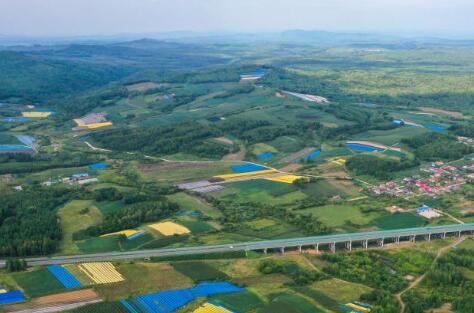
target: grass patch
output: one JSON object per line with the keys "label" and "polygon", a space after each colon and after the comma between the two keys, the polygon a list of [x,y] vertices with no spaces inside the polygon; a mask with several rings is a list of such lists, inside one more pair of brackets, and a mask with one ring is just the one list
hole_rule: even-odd
{"label": "grass patch", "polygon": [[230,187],[238,189],[241,193],[248,194],[263,191],[272,196],[277,197],[285,195],[293,192],[297,190],[295,186],[291,184],[285,184],[262,179],[258,179],[256,180],[252,180],[233,183],[229,184]]}
{"label": "grass patch", "polygon": [[324,280],[314,283],[310,288],[322,293],[328,297],[339,303],[344,303],[352,301],[359,299],[362,294],[371,291],[371,288],[366,286],[337,279],[327,279],[329,280]]}
{"label": "grass patch", "polygon": [[375,220],[376,226],[381,229],[390,229],[407,228],[423,226],[427,222],[423,217],[410,213],[398,213],[396,214],[383,216]]}
{"label": "grass patch", "polygon": [[190,278],[195,282],[212,281],[223,281],[228,279],[229,277],[224,273],[207,263],[198,261],[192,261],[188,262],[180,262],[172,263],[173,268],[179,272]]}
{"label": "grass patch", "polygon": [[303,188],[303,192],[309,196],[317,198],[324,197],[332,197],[338,195],[344,196],[346,194],[341,190],[339,190],[330,184],[325,180],[319,180],[313,183],[305,184]]}
{"label": "grass patch", "polygon": [[76,243],[82,253],[95,253],[115,251],[120,251],[119,240],[119,236],[115,235],[109,236],[90,239]]}
{"label": "grass patch", "polygon": [[318,218],[324,223],[330,227],[337,227],[343,226],[349,222],[353,224],[362,225],[366,225],[370,223],[380,215],[377,213],[362,213],[360,209],[357,206],[349,204],[343,204],[339,205],[330,205],[306,209],[299,212],[306,213],[311,213]]}
{"label": "grass patch", "polygon": [[74,233],[87,228],[91,226],[96,225],[102,220],[102,213],[93,205],[93,201],[89,200],[73,200],[58,210],[58,214],[61,222],[61,226],[63,234],[63,239],[60,245],[60,252],[64,254],[78,253],[79,249],[73,241],[73,235]]}
{"label": "grass patch", "polygon": [[150,234],[146,233],[136,238],[130,240],[126,240],[122,242],[120,242],[120,246],[123,250],[127,251],[130,250],[139,249],[146,244],[154,240],[155,238]]}
{"label": "grass patch", "polygon": [[17,273],[13,274],[13,277],[20,287],[31,297],[35,297],[62,292],[66,290],[62,284],[45,268],[35,270],[26,272]]}
{"label": "grass patch", "polygon": [[175,236],[170,236],[157,239],[154,240],[142,246],[143,249],[155,249],[169,246],[177,243],[181,243],[186,241],[190,238],[189,237],[188,235],[173,235]]}
{"label": "grass patch", "polygon": [[246,225],[253,229],[258,230],[273,226],[274,226],[278,223],[276,221],[272,219],[271,219],[264,218],[253,221],[247,222]]}
{"label": "grass patch", "polygon": [[290,312],[295,313],[315,313],[324,312],[317,308],[305,298],[301,296],[296,295],[287,293],[279,293],[271,295],[271,302],[263,308],[256,311],[259,313],[286,313]]}
{"label": "grass patch", "polygon": [[236,312],[247,312],[254,311],[258,308],[262,307],[263,303],[261,299],[255,294],[249,291],[244,291],[246,292],[238,293],[226,294],[218,295],[211,297],[212,302],[222,305],[227,308]]}
{"label": "grass patch", "polygon": [[105,202],[100,202],[96,204],[97,208],[99,209],[101,213],[105,215],[109,214],[114,213],[124,207],[124,203],[121,201],[103,201]]}
{"label": "grass patch", "polygon": [[180,219],[179,223],[187,228],[194,234],[206,233],[209,232],[214,231],[214,228],[206,222],[202,221],[196,221],[190,220]]}
{"label": "grass patch", "polygon": [[103,296],[106,300],[113,301],[138,295],[146,294],[163,290],[192,287],[193,283],[189,278],[173,269],[173,267],[166,263],[140,263],[129,262],[125,263],[121,263],[116,266],[118,271],[125,277],[125,280],[114,284],[100,285],[94,287],[102,298]]}

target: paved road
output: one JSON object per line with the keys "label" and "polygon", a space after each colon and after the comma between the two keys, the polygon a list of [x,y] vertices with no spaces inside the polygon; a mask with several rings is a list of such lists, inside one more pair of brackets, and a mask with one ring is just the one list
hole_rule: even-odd
{"label": "paved road", "polygon": [[[175,248],[146,250],[123,252],[114,252],[106,253],[65,256],[30,258],[26,260],[30,266],[41,265],[62,264],[97,261],[105,261],[122,260],[155,257],[182,256],[182,255],[203,254],[237,251],[244,251],[270,249],[278,249],[284,247],[292,247],[307,246],[319,244],[328,244],[350,242],[354,242],[387,238],[418,236],[432,234],[453,233],[463,231],[474,231],[474,223],[462,224],[430,227],[414,228],[383,231],[351,233],[309,237],[284,239],[249,242],[230,244]],[[0,261],[0,266],[4,265],[4,261]]]}

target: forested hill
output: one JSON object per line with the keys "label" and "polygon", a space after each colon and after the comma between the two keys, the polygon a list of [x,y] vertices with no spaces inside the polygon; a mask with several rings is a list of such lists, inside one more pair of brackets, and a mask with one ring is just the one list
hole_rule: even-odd
{"label": "forested hill", "polygon": [[18,47],[0,51],[0,99],[20,98],[25,101],[36,102],[51,101],[51,98],[57,98],[67,95],[73,95],[91,89],[100,87],[146,69],[168,70],[200,68],[228,62],[228,59],[217,55],[211,48],[199,47],[193,45],[179,44],[149,40],[136,41],[114,44],[91,45],[77,44],[53,46]]}
{"label": "forested hill", "polygon": [[100,64],[88,64],[83,62],[46,59],[42,57],[29,55],[24,53],[4,51],[0,53],[0,99],[4,98],[17,97],[34,102],[35,101],[44,101],[51,97],[72,94],[103,85],[111,81],[123,78],[131,73],[131,69],[115,66]]}

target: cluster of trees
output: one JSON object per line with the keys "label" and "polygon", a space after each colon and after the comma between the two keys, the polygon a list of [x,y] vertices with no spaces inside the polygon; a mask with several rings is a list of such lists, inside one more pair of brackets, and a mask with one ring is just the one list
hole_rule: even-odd
{"label": "cluster of trees", "polygon": [[126,229],[137,227],[144,223],[151,222],[172,216],[175,213],[179,211],[179,205],[169,201],[164,198],[160,200],[141,202],[127,206],[119,211],[105,216],[101,224],[93,226],[82,232],[78,232],[73,236],[77,240],[89,236],[93,237]]}
{"label": "cluster of trees", "polygon": [[329,233],[331,229],[316,217],[311,214],[303,214],[295,212],[282,206],[275,206],[259,203],[250,202],[246,203],[241,203],[230,201],[223,201],[208,195],[199,195],[221,211],[223,215],[220,220],[221,224],[229,231],[236,231],[246,222],[261,218],[273,217],[284,221],[289,224],[293,225],[308,235],[315,235]]}
{"label": "cluster of trees", "polygon": [[217,137],[221,134],[218,130],[204,125],[198,124],[187,123],[179,125],[153,127],[149,128],[124,128],[108,130],[96,133],[92,135],[93,139],[101,145],[112,150],[125,151],[140,151],[151,154],[173,154],[179,152],[198,155],[202,157],[219,158],[233,151],[234,147],[223,145],[208,139]]}
{"label": "cluster of trees", "polygon": [[62,233],[56,214],[56,208],[61,205],[74,198],[80,198],[84,194],[78,189],[73,189],[55,186],[47,188],[43,188],[35,186],[26,188],[21,192],[14,192],[2,195],[0,203],[0,256],[18,256],[41,255],[54,253],[61,239]]}
{"label": "cluster of trees", "polygon": [[255,90],[255,86],[250,84],[245,84],[247,85],[243,85],[229,89],[222,93],[215,96],[214,97],[214,98],[219,99],[224,99],[232,97],[237,95],[244,94],[248,94],[254,91]]}
{"label": "cluster of trees", "polygon": [[391,264],[395,269],[389,267],[387,263],[387,259],[381,257],[380,253],[374,252],[358,252],[354,253],[323,254],[322,258],[330,264],[324,268],[324,271],[329,274],[349,281],[362,283],[377,289],[384,290],[394,293],[399,291],[406,287],[408,283],[401,274],[397,272],[395,264]]}
{"label": "cluster of trees", "polygon": [[40,154],[35,156],[12,154],[0,155],[0,174],[13,173],[13,174],[30,173],[51,169],[58,168],[79,167],[100,161],[99,157],[93,154],[72,153],[64,152],[60,153],[50,154]]}
{"label": "cluster of trees", "polygon": [[316,122],[312,123],[301,123],[297,125],[288,124],[286,125],[275,125],[267,121],[261,120],[250,120],[232,119],[224,122],[219,125],[219,129],[224,133],[228,133],[250,144],[254,143],[271,141],[272,140],[282,136],[289,136],[293,135],[308,138],[308,133],[321,128],[320,124]]}
{"label": "cluster of trees", "polygon": [[382,179],[387,179],[391,177],[392,173],[398,171],[417,166],[420,163],[415,159],[403,158],[400,160],[389,158],[380,157],[375,155],[363,154],[358,154],[353,156],[347,160],[346,166],[349,170],[354,172],[358,175],[368,175],[376,177]]}
{"label": "cluster of trees", "polygon": [[166,105],[161,109],[162,112],[167,113],[171,113],[175,109],[180,106],[185,105],[194,101],[199,97],[203,96],[209,93],[209,90],[206,88],[200,88],[194,89],[190,88],[188,89],[184,89],[177,92],[173,98],[167,101]]}
{"label": "cluster of trees", "polygon": [[451,126],[449,129],[450,131],[459,136],[473,138],[474,136],[474,125],[468,124],[458,124]]}
{"label": "cluster of trees", "polygon": [[27,264],[25,260],[21,259],[13,258],[12,259],[8,259],[6,262],[6,268],[8,272],[16,272],[25,270],[27,268]]}
{"label": "cluster of trees", "polygon": [[370,292],[362,294],[360,298],[361,301],[371,303],[372,307],[371,313],[400,313],[400,306],[398,302],[392,294],[386,290],[375,289]]}
{"label": "cluster of trees", "polygon": [[258,269],[261,273],[266,275],[271,274],[283,274],[291,277],[295,285],[300,286],[304,286],[327,278],[328,276],[323,273],[303,268],[295,262],[278,262],[269,258],[268,260],[264,260],[259,263]]}
{"label": "cluster of trees", "polygon": [[434,267],[427,272],[425,279],[420,287],[411,290],[402,296],[406,304],[406,312],[411,313],[424,312],[431,309],[437,308],[446,303],[452,303],[453,308],[456,312],[465,313],[471,312],[474,307],[474,280],[465,274],[463,269],[474,270],[474,251],[471,249],[457,249],[438,259]]}
{"label": "cluster of trees", "polygon": [[402,139],[402,142],[415,149],[414,154],[420,159],[430,161],[439,159],[454,160],[462,158],[465,155],[474,152],[474,149],[464,144],[457,142],[456,138],[452,136],[440,133],[431,132],[428,133],[409,138]]}

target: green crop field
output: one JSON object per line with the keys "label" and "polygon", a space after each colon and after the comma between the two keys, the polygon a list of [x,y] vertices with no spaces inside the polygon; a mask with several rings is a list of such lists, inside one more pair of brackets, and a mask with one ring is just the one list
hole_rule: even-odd
{"label": "green crop field", "polygon": [[236,312],[247,312],[255,310],[263,305],[263,301],[255,294],[251,292],[247,291],[240,293],[235,293],[212,296],[210,300]]}
{"label": "green crop field", "polygon": [[86,253],[97,253],[111,251],[120,251],[119,240],[119,236],[107,236],[104,237],[89,239],[82,241],[76,243],[81,252]]}
{"label": "green crop field", "polygon": [[59,209],[58,214],[61,221],[61,225],[63,232],[63,238],[60,249],[61,253],[67,254],[80,252],[73,240],[73,233],[83,230],[91,226],[98,224],[102,219],[102,213],[94,206],[92,201],[86,200],[75,200],[70,202],[63,207]]}
{"label": "green crop field", "polygon": [[408,228],[422,226],[428,221],[420,216],[416,215],[412,213],[399,213],[392,215],[386,215],[379,218],[375,220],[375,224],[381,229],[387,229]]}
{"label": "green crop field", "polygon": [[56,293],[63,292],[66,290],[62,284],[45,268],[41,268],[39,269],[35,269],[27,272],[17,273],[13,276],[14,279],[18,284],[29,296],[33,297],[37,297]]}
{"label": "green crop field", "polygon": [[122,209],[124,206],[123,202],[119,201],[104,201],[102,202],[98,202],[96,205],[96,206],[100,211],[103,215],[105,215],[116,212],[118,210]]}
{"label": "green crop field", "polygon": [[173,268],[184,275],[190,278],[195,282],[212,281],[223,281],[228,279],[228,276],[213,266],[212,266],[207,263],[199,261],[190,261],[188,262],[178,262],[172,263]]}
{"label": "green crop field", "polygon": [[272,299],[270,303],[263,308],[257,311],[259,313],[282,313],[286,312],[305,313],[315,313],[324,312],[323,310],[319,309],[305,298],[301,296],[287,293],[278,294],[272,295]]}

